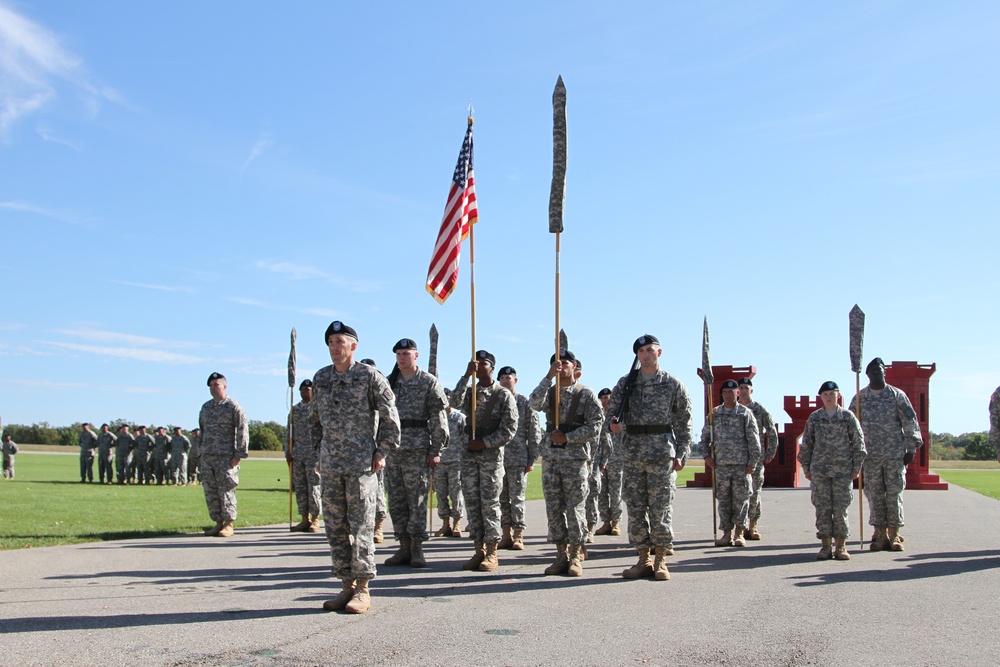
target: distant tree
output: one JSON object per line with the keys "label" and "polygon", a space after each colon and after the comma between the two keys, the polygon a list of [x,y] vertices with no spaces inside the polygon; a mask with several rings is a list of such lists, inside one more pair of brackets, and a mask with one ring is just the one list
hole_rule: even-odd
{"label": "distant tree", "polygon": [[284,445],[285,431],[284,427],[275,422],[263,422],[255,420],[249,420],[249,449],[259,451],[281,451]]}
{"label": "distant tree", "polygon": [[963,434],[960,438],[965,440],[965,444],[963,458],[965,460],[992,460],[996,458],[997,453],[989,443],[988,436],[985,432],[981,433],[977,433]]}

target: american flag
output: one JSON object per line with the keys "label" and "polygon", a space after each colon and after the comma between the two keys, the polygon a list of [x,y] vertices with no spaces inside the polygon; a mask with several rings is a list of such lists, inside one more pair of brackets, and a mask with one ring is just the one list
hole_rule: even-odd
{"label": "american flag", "polygon": [[444,303],[454,290],[457,283],[461,243],[469,234],[470,226],[478,220],[478,211],[475,192],[473,168],[473,144],[472,121],[470,116],[468,127],[454,173],[443,218],[437,238],[427,277],[426,290],[440,303]]}

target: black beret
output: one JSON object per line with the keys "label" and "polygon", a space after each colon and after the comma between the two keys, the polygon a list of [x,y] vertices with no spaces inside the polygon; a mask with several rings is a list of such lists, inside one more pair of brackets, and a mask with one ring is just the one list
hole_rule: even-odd
{"label": "black beret", "polygon": [[499,371],[498,376],[509,375],[517,376],[516,370],[510,366],[503,366]]}
{"label": "black beret", "polygon": [[743,377],[745,378],[740,378],[738,381],[738,385],[742,385],[753,386],[752,380],[748,377]]}
{"label": "black beret", "polygon": [[394,353],[401,349],[406,350],[417,350],[417,344],[414,340],[407,338],[402,338],[393,346],[392,350]]}
{"label": "black beret", "polygon": [[212,381],[221,379],[226,380],[225,376],[218,372],[214,372],[209,375],[207,382],[207,385],[210,386]]}
{"label": "black beret", "polygon": [[[574,354],[570,351],[564,348],[560,348],[559,353],[559,358],[562,360],[576,362],[577,360]],[[556,356],[554,353],[550,358],[550,364],[554,363]]]}
{"label": "black beret", "polygon": [[495,356],[487,351],[485,350],[480,350],[476,352],[476,358],[479,360],[484,360],[489,362],[493,368],[496,364]]}
{"label": "black beret", "polygon": [[651,344],[655,344],[659,345],[659,340],[654,336],[650,334],[645,334],[637,338],[633,345],[633,352],[637,353],[640,348]]}
{"label": "black beret", "polygon": [[605,395],[609,395],[612,393],[610,388],[603,388],[599,391],[598,396],[599,398]]}
{"label": "black beret", "polygon": [[376,364],[374,360],[369,358],[365,358],[360,360],[360,363],[367,365],[373,368],[376,368]]}
{"label": "black beret", "polygon": [[351,327],[338,320],[331,323],[326,330],[324,338],[324,343],[329,345],[329,337],[334,334],[342,334],[353,338],[357,341],[359,340],[356,331]]}
{"label": "black beret", "polygon": [[300,383],[299,387],[300,389],[308,387],[310,388],[314,385],[313,384],[312,380],[307,378]]}
{"label": "black beret", "polygon": [[821,386],[818,392],[820,394],[825,391],[829,391],[833,390],[835,391],[839,391],[839,387],[836,382],[832,381],[825,381]]}
{"label": "black beret", "polygon": [[873,366],[879,366],[886,367],[883,361],[880,357],[876,357],[871,360],[866,368],[865,372],[867,373],[871,370]]}
{"label": "black beret", "polygon": [[727,379],[729,380],[724,381],[722,385],[721,384],[721,389],[738,389],[738,385],[736,381],[731,379]]}

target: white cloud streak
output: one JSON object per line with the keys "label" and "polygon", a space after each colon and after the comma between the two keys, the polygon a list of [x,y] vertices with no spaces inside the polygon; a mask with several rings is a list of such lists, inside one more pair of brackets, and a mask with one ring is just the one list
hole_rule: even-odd
{"label": "white cloud streak", "polygon": [[190,287],[169,286],[129,282],[130,281],[111,280],[109,282],[122,285],[147,289],[171,292],[194,293],[198,290]]}
{"label": "white cloud streak", "polygon": [[55,210],[20,201],[0,201],[0,209],[4,209],[24,213],[36,215],[44,217],[61,222],[77,226],[86,226],[90,222],[72,213]]}
{"label": "white cloud streak", "polygon": [[242,165],[241,172],[246,170],[252,161],[260,156],[276,143],[269,132],[264,132],[259,137],[251,149],[250,153]]}
{"label": "white cloud streak", "polygon": [[147,348],[117,347],[101,346],[51,341],[36,341],[41,344],[62,349],[118,358],[159,363],[183,364],[205,363],[207,359],[191,355]]}
{"label": "white cloud streak", "polygon": [[227,297],[226,300],[235,303],[270,310],[286,312],[293,312],[308,315],[331,318],[343,318],[343,315],[334,310],[319,308],[296,308],[263,302],[255,299],[243,297]]}
{"label": "white cloud streak", "polygon": [[293,280],[313,280],[320,281],[355,292],[363,293],[381,291],[382,287],[379,283],[371,281],[356,281],[348,280],[319,268],[299,263],[261,260],[254,263],[257,268],[273,273],[284,275]]}

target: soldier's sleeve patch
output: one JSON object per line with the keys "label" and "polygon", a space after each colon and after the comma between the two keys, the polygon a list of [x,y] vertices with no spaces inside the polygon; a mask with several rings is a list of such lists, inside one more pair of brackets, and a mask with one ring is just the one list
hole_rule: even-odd
{"label": "soldier's sleeve patch", "polygon": [[389,387],[386,387],[382,392],[383,398],[387,401],[394,401],[394,397],[393,393]]}

